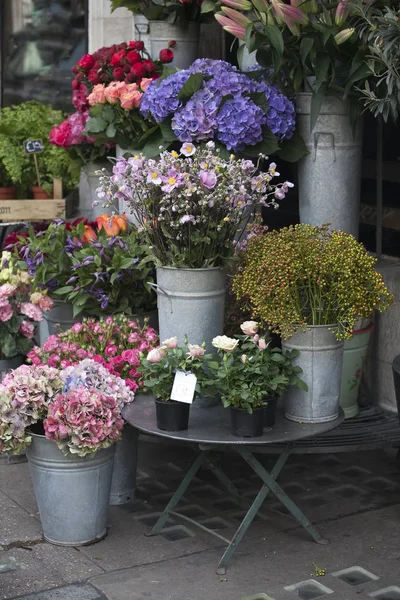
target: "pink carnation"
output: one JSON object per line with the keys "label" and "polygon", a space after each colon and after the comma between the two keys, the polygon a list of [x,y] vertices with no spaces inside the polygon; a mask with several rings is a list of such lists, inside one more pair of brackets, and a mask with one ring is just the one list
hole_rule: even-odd
{"label": "pink carnation", "polygon": [[43,320],[43,316],[42,312],[38,306],[32,303],[22,303],[21,306],[21,313],[27,316],[33,320],[37,322],[39,322]]}
{"label": "pink carnation", "polygon": [[6,283],[0,286],[0,296],[3,297],[9,297],[14,295],[17,288],[17,286],[13,284]]}
{"label": "pink carnation", "polygon": [[41,310],[46,312],[52,309],[54,303],[53,301],[49,296],[45,295],[39,300],[38,304]]}
{"label": "pink carnation", "polygon": [[0,307],[0,321],[3,322],[9,321],[12,318],[13,314],[13,309],[12,307],[10,304],[3,306]]}
{"label": "pink carnation", "polygon": [[26,338],[31,339],[33,338],[35,327],[31,322],[25,320],[21,323],[20,327],[20,331]]}

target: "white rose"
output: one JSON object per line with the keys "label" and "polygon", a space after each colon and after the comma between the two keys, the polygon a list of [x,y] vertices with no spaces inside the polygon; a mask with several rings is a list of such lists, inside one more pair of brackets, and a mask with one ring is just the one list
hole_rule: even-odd
{"label": "white rose", "polygon": [[259,323],[254,321],[246,321],[241,324],[240,327],[243,333],[248,336],[256,334],[259,328]]}
{"label": "white rose", "polygon": [[217,348],[223,350],[227,352],[232,352],[237,346],[239,342],[239,341],[232,338],[230,338],[226,336],[216,336],[212,341],[212,345]]}

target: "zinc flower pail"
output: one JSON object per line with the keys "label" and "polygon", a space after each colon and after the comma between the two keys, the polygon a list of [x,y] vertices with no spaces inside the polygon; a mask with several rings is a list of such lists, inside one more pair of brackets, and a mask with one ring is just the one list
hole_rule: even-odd
{"label": "zinc flower pail", "polygon": [[71,328],[74,323],[82,321],[83,315],[81,314],[76,317],[73,316],[73,306],[72,304],[55,301],[52,309],[43,315],[48,325],[49,335],[57,335],[61,331],[65,331]]}
{"label": "zinc flower pail", "polygon": [[115,445],[115,451],[109,505],[116,505],[127,504],[133,502],[135,498],[135,492],[137,459],[138,433],[132,426],[126,425],[123,430],[121,439]]}
{"label": "zinc flower pail", "polygon": [[344,349],[342,375],[340,398],[340,405],[343,410],[345,415],[345,419],[352,418],[358,415],[359,411],[358,403],[357,403],[361,380],[363,366],[368,348],[369,341],[373,327],[370,327],[365,329],[354,331],[351,339],[344,342]]}
{"label": "zinc flower pail", "polygon": [[[102,214],[110,214],[114,208],[110,207],[103,207],[102,204],[103,204],[102,200],[97,197],[96,190],[100,184],[98,171],[105,169],[110,173],[112,169],[111,163],[107,161],[99,163],[89,163],[82,167],[79,185],[79,214],[84,217],[90,220],[94,220]],[[93,206],[94,201],[98,203],[97,206]]]}
{"label": "zinc flower pail", "polygon": [[0,360],[0,383],[5,375],[12,370],[16,369],[24,363],[26,357],[19,355],[14,357],[7,359]]}
{"label": "zinc flower pail", "polygon": [[322,104],[320,113],[314,128],[310,133],[311,93],[301,93],[296,96],[297,130],[305,141],[309,153],[298,162],[298,185],[300,221],[313,225],[331,224],[332,229],[340,229],[358,238],[362,155],[362,120],[358,122],[354,136],[350,122],[350,103],[331,96],[326,96]]}
{"label": "zinc flower pail", "polygon": [[105,537],[107,530],[107,519],[115,445],[84,457],[65,456],[54,442],[49,440],[45,436],[32,433],[32,444],[28,446],[26,452],[45,539],[51,543],[64,546],[77,546],[90,544]]}
{"label": "zinc flower pail", "polygon": [[287,340],[282,340],[282,349],[290,351],[294,349],[299,351],[298,356],[293,360],[293,364],[302,368],[303,372],[300,376],[308,386],[308,392],[291,385],[285,393],[285,417],[292,421],[300,421],[304,423],[319,423],[333,421],[339,417],[339,403],[344,343],[336,339],[331,331],[332,325],[321,326],[309,326],[307,331],[297,333]]}
{"label": "zinc flower pail", "polygon": [[174,24],[159,20],[152,20],[148,22],[150,35],[152,56],[158,57],[160,51],[168,47],[168,42],[172,40],[176,40],[176,44],[172,49],[174,56],[171,66],[180,69],[187,69],[198,58],[200,34],[200,26],[199,22],[189,22],[181,24]]}
{"label": "zinc flower pail", "polygon": [[186,334],[191,344],[201,344],[206,341],[206,351],[213,352],[212,339],[223,332],[226,288],[226,275],[220,268],[202,268],[196,269],[184,268],[164,267],[157,267],[157,285],[156,283],[160,341],[176,336],[178,337],[179,345],[183,343]]}

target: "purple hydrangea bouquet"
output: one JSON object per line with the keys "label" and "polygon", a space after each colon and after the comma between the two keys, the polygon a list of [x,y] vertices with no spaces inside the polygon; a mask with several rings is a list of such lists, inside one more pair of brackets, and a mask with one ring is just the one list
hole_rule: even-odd
{"label": "purple hydrangea bouquet", "polygon": [[139,154],[126,160],[123,156],[117,160],[111,176],[104,176],[97,194],[109,203],[121,198],[125,201],[137,220],[158,265],[192,268],[225,267],[233,257],[235,240],[245,221],[250,219],[257,206],[278,207],[278,200],[282,200],[292,184],[288,182],[273,185],[273,181],[278,175],[275,162],[270,164],[267,172],[259,172],[259,163],[255,164],[250,160],[236,159],[233,155],[228,159],[223,159],[212,140],[203,147],[196,148],[193,144],[187,142],[182,145],[179,153],[175,151],[163,151],[158,160],[148,159]]}
{"label": "purple hydrangea bouquet", "polygon": [[143,153],[149,156],[158,151],[158,146],[168,147],[175,139],[181,142],[199,142],[214,140],[223,150],[250,156],[257,156],[260,152],[266,154],[278,154],[287,160],[297,160],[307,152],[301,137],[295,135],[295,108],[293,102],[286,97],[277,86],[268,82],[264,71],[251,71],[243,74],[234,66],[223,60],[197,59],[189,69],[177,72],[153,82],[148,86],[142,98],[140,110],[145,117],[153,119],[160,127],[159,137],[144,147]]}

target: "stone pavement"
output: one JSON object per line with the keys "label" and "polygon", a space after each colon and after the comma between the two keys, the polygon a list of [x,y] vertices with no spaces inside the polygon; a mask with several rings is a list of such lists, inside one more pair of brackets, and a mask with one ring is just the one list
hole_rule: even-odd
{"label": "stone pavement", "polygon": [[[383,600],[400,600],[400,469],[395,450],[345,454],[292,456],[279,479],[284,488],[331,543],[326,546],[315,544],[272,497],[268,499],[240,545],[225,576],[216,576],[215,569],[224,548],[224,542],[182,518],[174,516],[159,536],[145,537],[180,480],[184,470],[194,457],[188,446],[174,447],[142,441],[140,447],[137,499],[133,505],[110,508],[108,537],[95,545],[77,548],[56,547],[43,541],[36,504],[26,463],[10,464],[0,463],[0,599],[63,600],[236,600],[253,596],[255,600],[286,600],[324,598],[347,600],[365,598]],[[238,526],[243,512],[220,486],[210,471],[204,470],[199,473],[177,511],[229,538]],[[247,499],[254,497],[260,487],[258,478],[238,456],[223,455],[223,466]],[[266,464],[273,462],[274,458],[262,457]]]}

